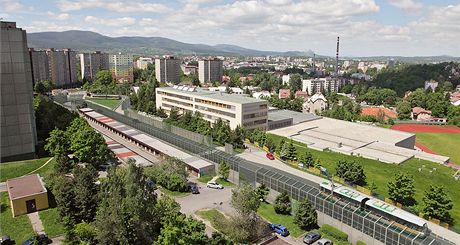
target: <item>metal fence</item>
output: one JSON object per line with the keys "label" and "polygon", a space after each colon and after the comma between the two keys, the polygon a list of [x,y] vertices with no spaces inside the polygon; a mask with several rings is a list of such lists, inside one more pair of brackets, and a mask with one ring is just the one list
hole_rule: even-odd
{"label": "metal fence", "polygon": [[393,221],[370,211],[362,209],[354,204],[338,199],[326,193],[320,191],[318,184],[283,171],[253,162],[245,160],[239,157],[231,155],[207,145],[197,143],[193,137],[187,138],[190,134],[174,134],[157,121],[145,121],[123,115],[93,103],[88,103],[89,107],[98,112],[178,147],[186,151],[200,156],[213,162],[218,164],[223,161],[230,165],[230,168],[239,173],[239,182],[245,181],[254,185],[257,183],[264,184],[271,189],[280,192],[286,191],[292,198],[298,201],[308,199],[317,210],[356,229],[385,244],[420,245],[427,245],[431,244],[448,245],[455,244],[433,234],[423,237],[408,230],[404,226],[400,225]]}

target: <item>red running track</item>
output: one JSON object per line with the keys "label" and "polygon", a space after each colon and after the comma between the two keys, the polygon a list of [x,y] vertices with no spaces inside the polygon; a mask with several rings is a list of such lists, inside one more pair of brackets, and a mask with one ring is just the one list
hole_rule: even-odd
{"label": "red running track", "polygon": [[433,125],[413,124],[399,124],[391,127],[391,129],[407,132],[417,132],[438,133],[460,134],[460,128],[455,126],[437,126]]}

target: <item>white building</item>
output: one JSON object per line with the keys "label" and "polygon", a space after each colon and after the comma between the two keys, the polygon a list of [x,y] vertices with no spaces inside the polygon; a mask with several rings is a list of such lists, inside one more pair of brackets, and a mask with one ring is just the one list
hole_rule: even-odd
{"label": "white building", "polygon": [[233,129],[240,125],[247,129],[254,129],[267,130],[267,121],[268,103],[267,101],[239,95],[229,94],[218,92],[207,91],[185,86],[176,86],[171,87],[160,87],[156,89],[156,107],[164,109],[167,114],[174,108],[178,109],[183,112],[198,112],[202,115],[204,119],[212,123],[219,119],[229,123],[229,126]]}
{"label": "white building", "polygon": [[139,57],[139,58],[136,62],[136,68],[144,70],[147,69],[148,65],[153,63],[153,59],[149,57]]}
{"label": "white building", "polygon": [[425,90],[429,88],[431,88],[432,91],[436,91],[435,90],[438,86],[438,82],[434,80],[428,80],[430,81],[425,81],[425,87],[424,85]]}
{"label": "white building", "polygon": [[290,79],[290,74],[286,75],[283,75],[282,78],[282,85],[289,85]]}
{"label": "white building", "polygon": [[180,59],[178,59],[172,56],[163,56],[165,57],[159,59],[155,59],[155,75],[158,82],[165,83],[171,83],[176,84],[180,82],[180,74],[181,66],[180,68],[181,63]]}
{"label": "white building", "polygon": [[303,112],[306,113],[320,113],[327,108],[327,100],[322,93],[318,92],[319,93],[316,93],[305,101],[303,105]]}
{"label": "white building", "polygon": [[121,82],[133,82],[134,79],[133,74],[133,56],[129,54],[123,54],[119,53],[117,54],[110,54],[109,57],[109,67],[113,77],[118,81]]}
{"label": "white building", "polygon": [[216,81],[221,82],[222,82],[223,72],[223,61],[219,59],[215,58],[215,59],[200,60],[198,63],[198,67],[199,79],[201,83],[212,82]]}
{"label": "white building", "polygon": [[244,94],[244,92],[241,88],[237,87],[232,87],[221,86],[217,87],[209,87],[205,89],[210,91],[217,92],[226,92],[224,93],[230,92],[231,94],[235,94],[240,95]]}
{"label": "white building", "polygon": [[109,70],[109,56],[107,53],[103,53],[99,51],[95,51],[97,52],[89,53],[83,53],[79,54],[80,62],[81,79],[85,78],[86,79],[92,81],[94,81],[96,77],[97,72],[103,70]]}
{"label": "white building", "polygon": [[344,82],[340,79],[334,78],[327,77],[329,78],[321,78],[302,80],[302,91],[306,91],[309,95],[325,91],[338,92],[343,83]]}
{"label": "white building", "polygon": [[252,97],[259,99],[261,99],[265,97],[270,97],[271,95],[269,91],[262,91],[258,92],[254,92],[252,93]]}

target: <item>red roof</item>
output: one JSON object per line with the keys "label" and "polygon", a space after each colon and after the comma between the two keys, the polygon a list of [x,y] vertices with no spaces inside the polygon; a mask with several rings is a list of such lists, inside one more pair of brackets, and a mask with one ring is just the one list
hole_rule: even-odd
{"label": "red roof", "polygon": [[279,92],[279,98],[282,99],[290,97],[290,90],[288,89],[280,89]]}
{"label": "red roof", "polygon": [[424,113],[432,115],[430,114],[433,113],[429,110],[425,110],[424,108],[418,107],[414,107],[412,110],[413,113],[416,114]]}
{"label": "red roof", "polygon": [[373,116],[377,117],[381,110],[384,114],[384,119],[386,120],[389,118],[397,119],[397,113],[394,111],[387,108],[375,107],[364,107],[366,108],[362,108],[361,115],[369,116]]}

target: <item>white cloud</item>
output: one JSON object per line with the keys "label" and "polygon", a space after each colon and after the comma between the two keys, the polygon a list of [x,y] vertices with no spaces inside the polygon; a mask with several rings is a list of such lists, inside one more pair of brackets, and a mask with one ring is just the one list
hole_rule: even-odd
{"label": "white cloud", "polygon": [[163,13],[171,10],[166,5],[154,3],[148,3],[129,1],[121,1],[99,0],[79,0],[75,1],[63,0],[57,0],[57,6],[60,10],[65,12],[70,11],[75,11],[90,8],[103,8],[114,12],[125,13],[133,12],[136,13],[146,12],[157,13]]}
{"label": "white cloud", "polygon": [[414,14],[419,14],[423,7],[423,4],[415,1],[413,0],[388,0],[389,4],[403,10],[409,13]]}
{"label": "white cloud", "polygon": [[25,6],[18,1],[8,0],[1,0],[0,2],[2,5],[4,10],[8,12],[14,12],[20,10],[22,10],[24,7]]}
{"label": "white cloud", "polygon": [[70,18],[70,15],[68,13],[64,13],[56,14],[50,11],[48,11],[47,14],[49,17],[49,18],[57,20],[66,20]]}
{"label": "white cloud", "polygon": [[136,23],[136,19],[131,17],[124,17],[112,19],[104,19],[92,16],[86,16],[84,20],[88,23],[94,25],[103,25],[113,27],[125,27],[134,25]]}

